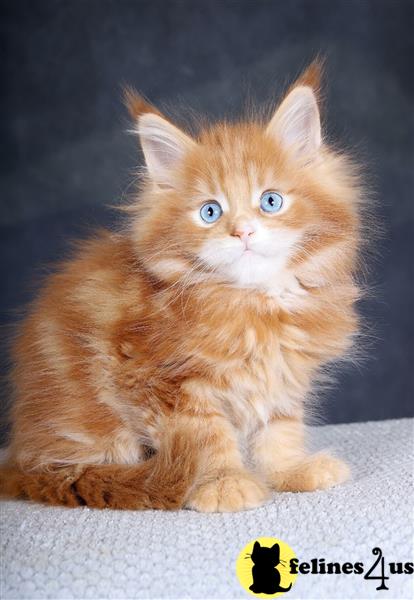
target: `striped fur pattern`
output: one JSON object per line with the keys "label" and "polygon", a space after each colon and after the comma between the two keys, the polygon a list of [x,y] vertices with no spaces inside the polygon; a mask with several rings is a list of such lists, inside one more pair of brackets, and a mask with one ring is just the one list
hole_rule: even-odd
{"label": "striped fur pattern", "polygon": [[[355,280],[360,234],[360,209],[363,196],[355,169],[348,158],[332,150],[322,138],[318,108],[319,68],[314,63],[290,89],[267,123],[260,119],[213,124],[190,137],[130,89],[126,98],[143,150],[147,169],[144,181],[128,211],[129,226],[117,233],[103,231],[79,245],[78,250],[45,283],[20,326],[13,344],[13,423],[8,463],[0,470],[0,486],[3,494],[52,504],[133,509],[190,507],[202,511],[236,511],[263,504],[271,490],[310,491],[342,483],[349,475],[348,465],[327,453],[307,454],[305,420],[309,399],[324,367],[349,354],[359,324],[354,305],[360,294]],[[282,209],[276,214],[265,214],[259,205],[262,193],[273,189],[283,197]],[[200,207],[212,200],[220,203],[223,213],[218,221],[209,225],[200,219]]]}

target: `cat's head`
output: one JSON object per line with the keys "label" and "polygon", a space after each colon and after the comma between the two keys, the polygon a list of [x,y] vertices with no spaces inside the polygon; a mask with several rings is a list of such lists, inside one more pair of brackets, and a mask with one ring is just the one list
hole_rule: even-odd
{"label": "cat's head", "polygon": [[319,278],[334,268],[341,270],[342,262],[349,260],[356,234],[356,208],[358,197],[354,179],[346,161],[329,150],[323,141],[317,97],[314,66],[290,90],[266,123],[259,119],[234,123],[222,122],[202,129],[196,138],[187,134],[138,97],[129,95],[129,104],[146,161],[147,183],[138,204],[134,232],[138,250],[147,267],[161,280],[171,281],[186,277],[186,281],[221,281],[234,286],[271,290],[287,269],[297,268],[319,256],[311,271]]}
{"label": "cat's head", "polygon": [[271,547],[265,547],[260,545],[260,542],[256,541],[254,544],[253,551],[251,555],[251,559],[254,564],[259,564],[262,566],[269,566],[273,567],[278,565],[280,562],[280,547],[278,543],[276,543]]}

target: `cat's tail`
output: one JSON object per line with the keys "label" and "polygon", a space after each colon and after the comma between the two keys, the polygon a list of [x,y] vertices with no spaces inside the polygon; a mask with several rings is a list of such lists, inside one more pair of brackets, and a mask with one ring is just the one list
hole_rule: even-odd
{"label": "cat's tail", "polygon": [[284,593],[290,590],[292,586],[292,583],[290,583],[289,586],[290,587],[284,588],[280,586],[279,586],[277,591],[280,592],[284,592]]}
{"label": "cat's tail", "polygon": [[186,439],[178,435],[172,435],[170,440],[151,458],[136,465],[119,465],[113,464],[91,465],[50,466],[41,470],[24,471],[13,465],[0,465],[0,495],[15,498],[19,497],[49,504],[74,507],[84,505],[97,508],[132,509],[177,509],[184,506],[195,481],[198,468],[196,454]]}

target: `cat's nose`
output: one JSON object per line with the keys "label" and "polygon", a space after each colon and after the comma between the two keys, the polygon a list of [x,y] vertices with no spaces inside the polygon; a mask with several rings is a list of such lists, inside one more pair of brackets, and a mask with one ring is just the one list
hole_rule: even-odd
{"label": "cat's nose", "polygon": [[237,237],[238,237],[243,241],[247,241],[250,236],[254,234],[255,230],[253,226],[250,224],[245,224],[243,225],[236,225],[232,231],[231,235]]}

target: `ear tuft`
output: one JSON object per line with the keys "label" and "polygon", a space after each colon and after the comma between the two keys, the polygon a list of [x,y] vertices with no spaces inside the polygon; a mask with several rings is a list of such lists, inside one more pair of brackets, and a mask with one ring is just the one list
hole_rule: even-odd
{"label": "ear tuft", "polygon": [[184,157],[186,153],[195,146],[195,142],[188,136],[164,118],[158,114],[150,113],[146,113],[141,115],[138,119],[137,130],[141,143],[149,175],[156,184],[174,187],[174,170]]}
{"label": "ear tuft", "polygon": [[161,115],[157,108],[150,103],[131,86],[126,86],[123,90],[123,95],[124,103],[127,108],[130,115],[135,121],[144,114],[149,113]]}
{"label": "ear tuft", "polygon": [[323,77],[325,64],[325,59],[320,56],[318,56],[301,74],[289,90],[290,91],[296,87],[301,86],[310,87],[319,101],[319,93]]}

